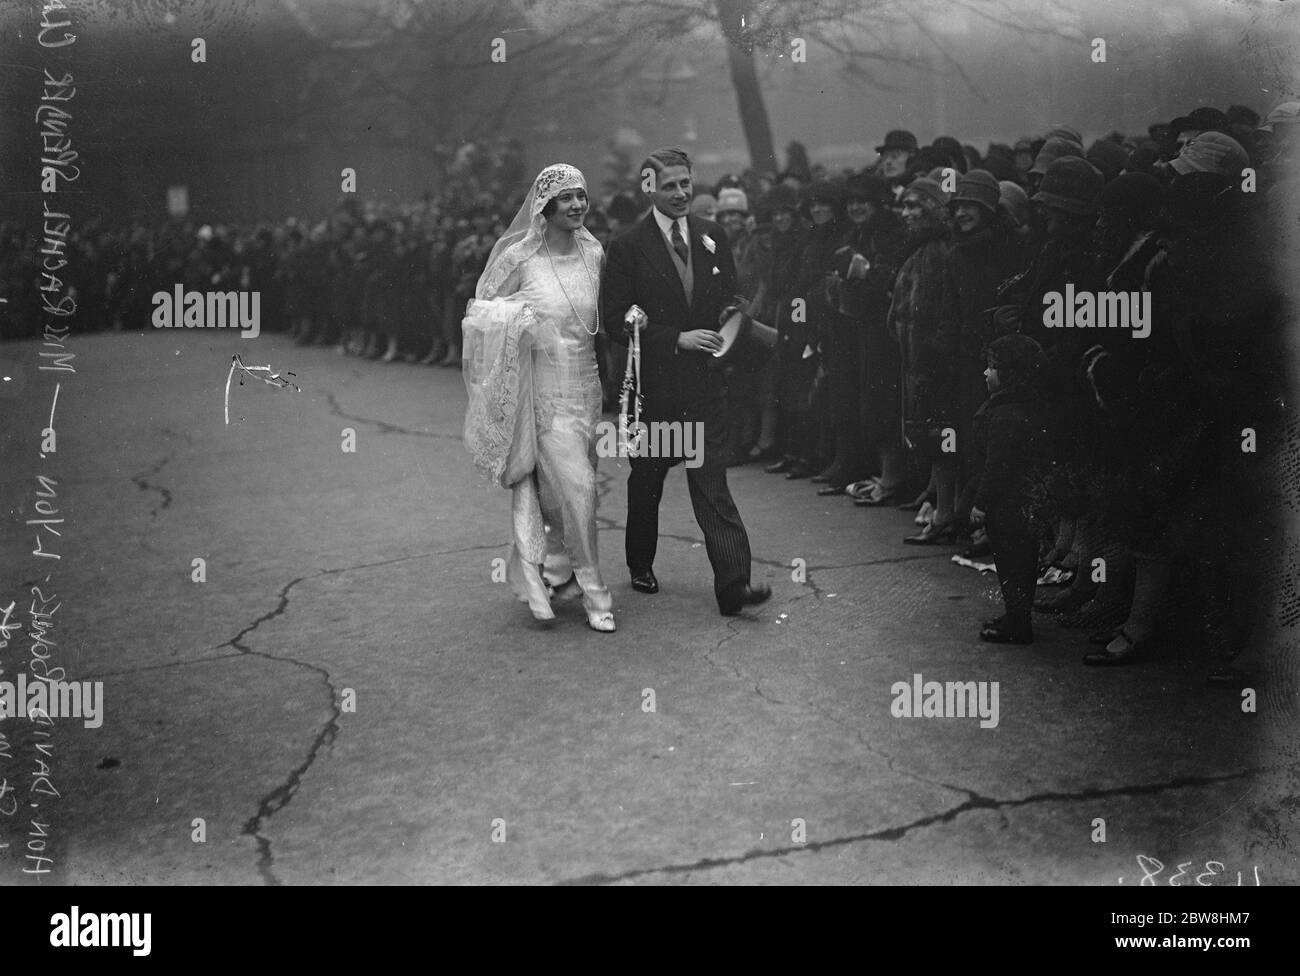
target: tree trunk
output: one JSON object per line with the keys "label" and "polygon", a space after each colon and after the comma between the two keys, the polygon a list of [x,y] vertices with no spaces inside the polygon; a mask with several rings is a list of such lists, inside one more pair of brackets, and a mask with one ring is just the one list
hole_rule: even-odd
{"label": "tree trunk", "polygon": [[767,111],[759,83],[754,59],[752,42],[746,17],[748,5],[747,0],[714,0],[720,28],[726,41],[731,79],[736,93],[741,121],[750,153],[752,167],[760,171],[769,170],[774,172],[779,170]]}

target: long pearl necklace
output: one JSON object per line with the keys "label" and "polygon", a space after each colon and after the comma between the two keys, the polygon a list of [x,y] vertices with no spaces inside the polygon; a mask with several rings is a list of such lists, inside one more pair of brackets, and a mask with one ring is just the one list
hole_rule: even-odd
{"label": "long pearl necklace", "polygon": [[[575,317],[588,335],[595,336],[600,332],[600,321],[599,298],[596,308],[597,325],[595,331],[588,329],[573,303],[554,264],[553,256],[549,248],[549,243],[543,231],[543,241],[553,274]],[[589,282],[594,282],[580,242],[575,240],[575,244],[587,275]]]}

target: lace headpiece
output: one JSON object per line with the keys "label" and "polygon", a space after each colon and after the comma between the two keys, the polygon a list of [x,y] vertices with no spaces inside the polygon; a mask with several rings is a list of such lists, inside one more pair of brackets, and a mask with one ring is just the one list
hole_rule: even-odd
{"label": "lace headpiece", "polygon": [[536,177],[532,216],[536,216],[552,198],[566,190],[575,189],[587,190],[585,178],[581,171],[570,165],[561,163],[548,166]]}

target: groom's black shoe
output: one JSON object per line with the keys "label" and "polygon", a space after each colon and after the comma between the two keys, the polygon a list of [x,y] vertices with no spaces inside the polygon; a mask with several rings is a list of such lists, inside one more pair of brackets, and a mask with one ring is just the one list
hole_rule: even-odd
{"label": "groom's black shoe", "polygon": [[730,585],[718,596],[718,603],[722,615],[732,616],[740,613],[744,607],[761,604],[771,598],[771,588],[764,584],[756,587],[744,582],[738,582]]}
{"label": "groom's black shoe", "polygon": [[649,594],[653,594],[659,592],[659,584],[652,570],[648,569],[640,572],[633,572],[631,576],[631,581],[633,588],[639,592]]}

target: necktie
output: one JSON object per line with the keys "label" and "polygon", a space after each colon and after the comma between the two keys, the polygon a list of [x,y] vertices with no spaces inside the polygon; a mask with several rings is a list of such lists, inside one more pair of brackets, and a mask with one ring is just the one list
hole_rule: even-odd
{"label": "necktie", "polygon": [[674,220],[672,226],[671,243],[674,251],[682,263],[683,267],[689,266],[689,251],[686,243],[682,236],[679,222]]}

